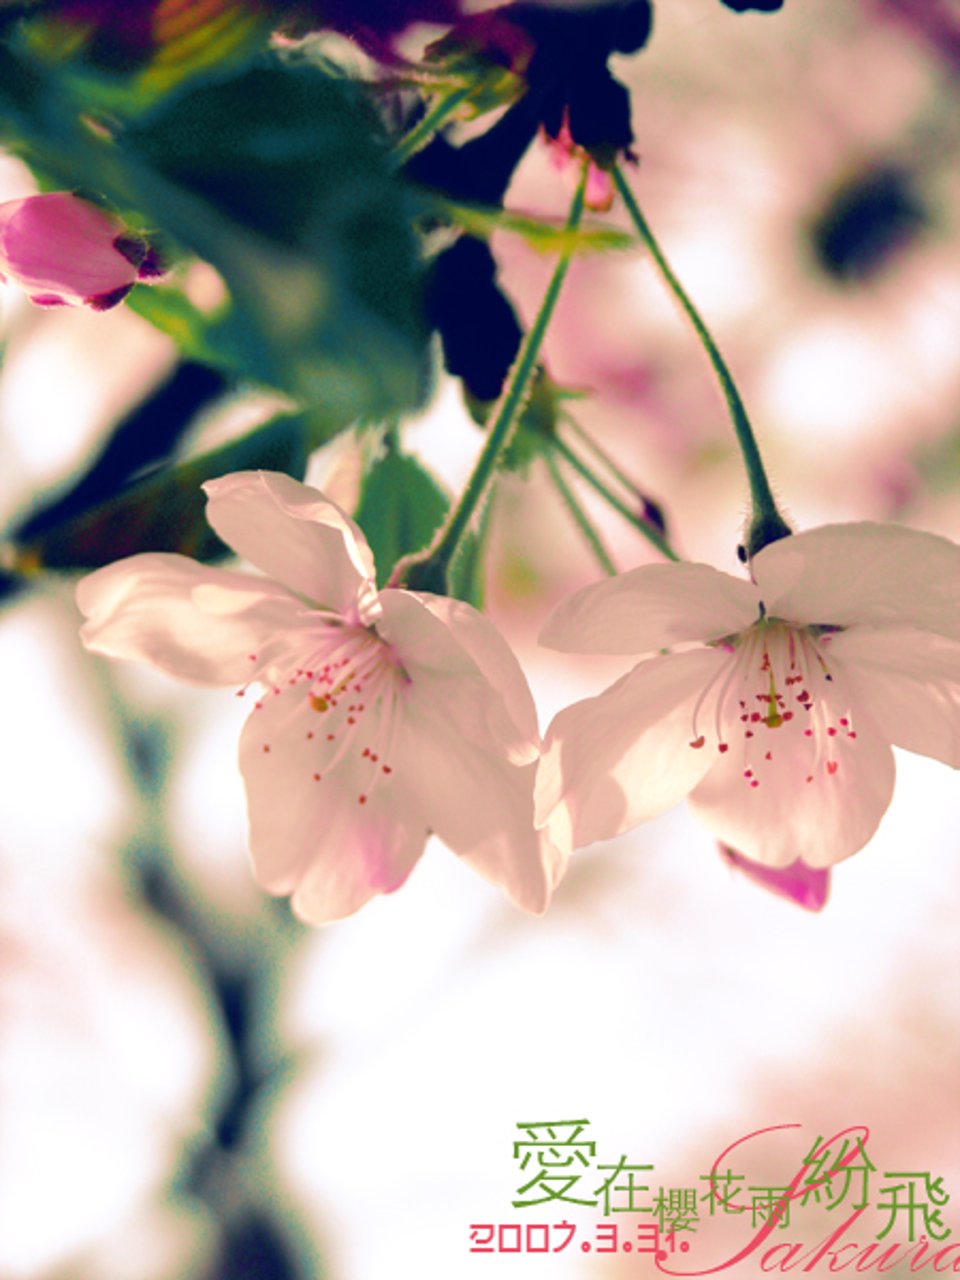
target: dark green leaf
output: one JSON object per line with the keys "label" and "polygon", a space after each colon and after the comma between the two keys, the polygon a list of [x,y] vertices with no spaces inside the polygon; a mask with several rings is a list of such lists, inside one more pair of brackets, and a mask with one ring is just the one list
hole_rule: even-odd
{"label": "dark green leaf", "polygon": [[323,410],[328,420],[345,425],[358,419],[385,417],[417,406],[424,391],[425,338],[419,304],[419,265],[405,187],[393,170],[380,123],[362,88],[311,65],[286,66],[272,59],[221,81],[191,88],[163,101],[154,113],[114,139],[86,126],[82,99],[73,97],[54,69],[21,61],[0,49],[0,138],[26,151],[29,160],[65,186],[94,190],[119,212],[129,212],[218,269],[232,298],[226,317],[205,332],[212,355],[253,379],[282,389]]}
{"label": "dark green leaf", "polygon": [[368,539],[376,561],[378,586],[385,584],[394,566],[401,557],[425,548],[444,519],[449,505],[447,497],[429,472],[413,457],[389,448],[371,467],[365,479],[355,517]]}
{"label": "dark green leaf", "polygon": [[377,116],[358,86],[308,65],[284,66],[271,63],[181,95],[124,136],[124,147],[217,215],[221,229],[192,227],[158,200],[155,206],[160,224],[220,269],[236,303],[228,320],[210,334],[255,376],[323,405],[345,421],[411,407],[418,401],[423,337],[419,305],[419,273],[404,189],[392,171]]}
{"label": "dark green leaf", "polygon": [[302,477],[312,442],[309,418],[305,415],[286,415],[269,421],[240,439],[133,484],[110,499],[44,531],[41,536],[14,546],[15,566],[22,574],[46,568],[93,568],[136,553],[148,551],[178,552],[202,560],[216,559],[225,549],[206,522],[202,482],[233,471],[263,468]]}

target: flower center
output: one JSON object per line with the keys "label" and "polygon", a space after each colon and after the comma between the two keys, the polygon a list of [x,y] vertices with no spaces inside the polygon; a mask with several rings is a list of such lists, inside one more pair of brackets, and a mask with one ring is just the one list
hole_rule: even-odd
{"label": "flower center", "polygon": [[698,698],[694,708],[691,748],[703,749],[707,739],[697,724],[710,695],[715,695],[714,718],[717,749],[722,755],[734,746],[743,758],[742,778],[752,788],[759,787],[775,762],[798,770],[805,784],[838,774],[842,749],[858,740],[849,706],[843,706],[826,654],[830,629],[802,627],[775,619],[763,618],[738,636],[719,642],[717,646],[730,654],[730,662],[719,670]]}
{"label": "flower center", "polygon": [[[255,703],[255,712],[264,709],[269,698],[284,696],[292,699],[288,721],[283,725],[284,737],[293,734],[304,747],[304,765],[313,783],[323,783],[341,763],[349,761],[351,776],[360,779],[356,798],[359,804],[366,805],[375,788],[393,775],[392,755],[399,719],[401,690],[411,681],[392,648],[372,628],[327,623],[314,637],[317,645],[304,661],[292,668]],[[265,740],[262,751],[269,754],[272,744]],[[303,710],[310,712],[304,723]]]}

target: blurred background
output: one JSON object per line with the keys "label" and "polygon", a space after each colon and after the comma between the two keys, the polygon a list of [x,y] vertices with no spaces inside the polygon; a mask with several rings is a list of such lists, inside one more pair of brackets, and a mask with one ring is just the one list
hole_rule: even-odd
{"label": "blurred background", "polygon": [[[513,1152],[520,1122],[588,1119],[599,1162],[649,1164],[652,1187],[696,1187],[723,1149],[754,1129],[796,1124],[755,1158],[749,1176],[785,1184],[816,1137],[866,1124],[876,1169],[943,1176],[943,1222],[960,1233],[960,983],[956,982],[960,787],[946,766],[899,754],[897,795],[871,845],[835,871],[827,908],[812,915],[756,886],[722,862],[712,838],[681,808],[621,839],[577,854],[546,918],[523,917],[435,842],[402,893],[376,901],[351,920],[311,932],[253,886],[245,845],[245,804],[234,755],[245,708],[228,693],[191,690],[139,669],[109,666],[81,650],[71,579],[51,577],[8,602],[0,617],[4,686],[0,820],[0,1268],[1,1280],[370,1280],[548,1273],[557,1280],[653,1273],[649,1258],[592,1256],[571,1248],[550,1258],[471,1254],[470,1225],[560,1219],[561,1209],[514,1210],[525,1177]],[[639,165],[631,178],[649,220],[738,377],[782,504],[797,528],[833,520],[893,520],[960,539],[960,9],[949,0],[788,0],[781,14],[732,14],[711,0],[661,2],[650,47],[613,65],[632,90]],[[702,353],[641,253],[590,257],[575,264],[545,351],[552,377],[585,392],[575,417],[664,512],[681,552],[733,572],[746,491],[721,401]],[[8,522],[67,485],[125,416],[146,411],[164,385],[205,405],[167,340],[132,312],[41,311],[1,286],[0,509]],[[499,487],[487,576],[488,606],[526,666],[543,720],[624,668],[539,652],[534,638],[554,603],[600,571],[541,465]],[[481,440],[451,380],[405,438],[451,488],[463,479]],[[551,263],[506,234],[494,240],[503,283],[528,323],[537,309]],[[510,207],[562,214],[570,191],[543,148],[533,148],[514,179]],[[656,553],[590,492],[578,493],[620,569],[650,561]],[[312,459],[308,477],[348,502],[357,460],[344,438]],[[269,410],[250,396],[196,429],[206,442]],[[30,173],[12,158],[0,160],[0,201],[32,192]],[[780,1237],[817,1242],[836,1222],[813,1213]],[[710,1260],[747,1242],[740,1225]],[[905,1218],[888,1239],[907,1241]]]}

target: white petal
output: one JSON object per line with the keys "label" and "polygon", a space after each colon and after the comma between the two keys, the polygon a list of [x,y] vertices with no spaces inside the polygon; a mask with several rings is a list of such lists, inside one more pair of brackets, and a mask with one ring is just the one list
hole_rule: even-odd
{"label": "white petal", "polygon": [[758,618],[759,595],[753,584],[704,565],[687,563],[644,565],[571,594],[560,604],[541,632],[540,644],[563,652],[618,654],[652,653],[684,642],[713,640],[742,631]]}
{"label": "white petal", "polygon": [[960,768],[960,644],[929,633],[904,629],[883,629],[875,631],[855,627],[845,632],[821,638],[820,644],[833,659],[843,663],[845,677],[858,703],[866,707],[884,737],[893,744]]}
{"label": "white petal", "polygon": [[833,663],[829,697],[820,690],[815,729],[809,719],[797,716],[775,728],[767,728],[751,740],[733,738],[727,753],[713,758],[712,767],[690,796],[691,811],[722,841],[756,863],[783,868],[801,859],[813,868],[829,866],[858,851],[872,836],[892,796],[895,770],[892,752],[885,738],[843,678],[839,665]]}
{"label": "white petal", "polygon": [[355,620],[365,614],[375,593],[373,558],[359,526],[318,491],[283,474],[263,471],[232,473],[203,486],[208,496],[207,519],[213,529],[238,555],[312,603]]}
{"label": "white petal", "polygon": [[77,588],[77,604],[88,620],[80,632],[87,648],[110,657],[142,661],[183,680],[203,684],[245,684],[283,656],[306,624],[302,604],[276,584],[245,574],[208,567],[174,554],[143,554],[120,560],[83,578]]}
{"label": "white petal", "polygon": [[511,650],[492,623],[466,604],[389,588],[379,596],[382,613],[376,631],[390,644],[413,679],[417,702],[434,701],[457,719],[459,731],[485,748],[494,740],[498,750],[515,763],[529,763],[537,758],[539,747],[536,714],[526,680]]}
{"label": "white petal", "polygon": [[441,840],[485,878],[504,889],[518,907],[533,913],[544,912],[565,863],[546,835],[535,828],[533,798],[536,764],[511,765],[500,742],[493,736],[483,745],[460,731],[464,707],[477,702],[476,689],[462,701],[451,688],[452,699],[444,703],[417,698],[415,679],[404,724],[403,753],[398,768],[431,829]]}
{"label": "white petal", "polygon": [[537,824],[547,825],[557,845],[565,850],[614,836],[671,807],[689,793],[711,765],[713,757],[708,747],[694,748],[693,710],[698,698],[730,661],[730,656],[718,650],[706,649],[646,660],[599,696],[579,702],[559,713],[548,730],[537,782]]}
{"label": "white petal", "polygon": [[428,830],[404,795],[401,771],[377,778],[375,766],[361,756],[359,746],[328,768],[330,749],[321,735],[312,736],[322,718],[314,713],[302,689],[287,689],[276,696],[268,696],[247,720],[240,742],[240,765],[247,788],[250,848],[258,882],[272,894],[293,894],[293,909],[307,922],[316,924],[350,915],[376,894],[392,892],[403,884],[424,849]]}
{"label": "white petal", "polygon": [[763,549],[752,560],[751,569],[769,615],[807,624],[902,626],[928,630],[960,641],[960,548],[945,538],[897,526],[866,523],[853,523],[824,526],[784,538]]}

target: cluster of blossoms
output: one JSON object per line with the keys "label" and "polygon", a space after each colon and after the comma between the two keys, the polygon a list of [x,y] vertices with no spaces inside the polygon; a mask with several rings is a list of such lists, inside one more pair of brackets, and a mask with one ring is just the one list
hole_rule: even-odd
{"label": "cluster of blossoms", "polygon": [[960,767],[960,547],[934,535],[868,523],[829,526],[781,539],[751,557],[749,581],[697,564],[647,565],[576,593],[561,604],[542,635],[543,644],[566,652],[649,655],[604,693],[559,712],[541,745],[532,697],[517,660],[493,624],[467,603],[399,588],[376,589],[372,555],[360,528],[321,493],[278,473],[231,474],[207,485],[209,523],[220,537],[261,574],[211,568],[174,554],[140,554],[92,573],[77,589],[87,648],[110,657],[140,660],[189,682],[259,688],[240,743],[240,765],[247,788],[252,856],[260,884],[275,894],[292,894],[295,911],[310,923],[335,919],[405,882],[432,832],[526,911],[543,912],[572,849],[622,833],[685,798],[737,861],[805,905],[817,905],[822,869],[856,852],[871,838],[889,802],[895,777],[891,743]]}

